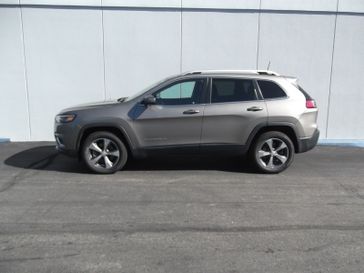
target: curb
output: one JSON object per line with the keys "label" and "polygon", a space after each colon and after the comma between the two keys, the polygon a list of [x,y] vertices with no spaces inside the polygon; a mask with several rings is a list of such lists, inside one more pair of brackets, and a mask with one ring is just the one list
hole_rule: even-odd
{"label": "curb", "polygon": [[0,138],[0,143],[3,143],[10,142],[10,139],[8,138]]}
{"label": "curb", "polygon": [[318,145],[329,146],[334,146],[351,147],[364,147],[364,140],[343,139],[342,139],[323,139],[318,141]]}

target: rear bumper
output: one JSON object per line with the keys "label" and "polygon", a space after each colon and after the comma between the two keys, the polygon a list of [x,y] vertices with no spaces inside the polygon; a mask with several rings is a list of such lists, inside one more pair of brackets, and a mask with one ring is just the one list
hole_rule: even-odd
{"label": "rear bumper", "polygon": [[317,128],[312,136],[312,137],[300,139],[298,139],[298,149],[297,153],[302,153],[310,150],[314,148],[316,145],[318,141],[320,133],[318,129]]}

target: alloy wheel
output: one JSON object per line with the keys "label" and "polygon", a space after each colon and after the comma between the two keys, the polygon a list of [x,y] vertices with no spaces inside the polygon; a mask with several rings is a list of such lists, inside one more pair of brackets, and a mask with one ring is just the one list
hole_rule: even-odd
{"label": "alloy wheel", "polygon": [[97,168],[106,169],[110,169],[116,164],[117,164],[120,158],[120,150],[115,142],[107,138],[98,138],[89,145],[87,149],[88,158],[89,162]]}
{"label": "alloy wheel", "polygon": [[278,138],[270,138],[264,141],[257,151],[257,157],[261,165],[266,168],[272,170],[276,170],[280,168],[285,164],[289,157],[290,153],[289,149],[286,143],[282,140]]}

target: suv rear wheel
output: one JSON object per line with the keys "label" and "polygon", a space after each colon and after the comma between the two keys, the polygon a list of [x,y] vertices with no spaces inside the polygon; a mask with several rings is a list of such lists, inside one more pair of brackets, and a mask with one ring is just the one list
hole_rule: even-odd
{"label": "suv rear wheel", "polygon": [[111,133],[107,132],[99,131],[101,132],[95,132],[89,135],[86,139],[83,145],[82,150],[82,156],[84,161],[89,169],[97,173],[106,174],[110,174],[115,172],[123,168],[127,161],[128,154],[125,146],[121,140],[115,135]]}
{"label": "suv rear wheel", "polygon": [[272,131],[261,134],[255,142],[250,152],[250,158],[255,167],[260,171],[264,173],[278,173],[286,169],[292,163],[294,156],[294,146],[290,138],[285,134],[281,132],[275,131]]}

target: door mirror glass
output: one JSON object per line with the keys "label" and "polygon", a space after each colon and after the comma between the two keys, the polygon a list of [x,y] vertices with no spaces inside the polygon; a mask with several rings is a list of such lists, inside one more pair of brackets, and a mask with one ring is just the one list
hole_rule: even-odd
{"label": "door mirror glass", "polygon": [[142,104],[147,105],[157,104],[156,103],[156,99],[153,95],[149,95],[149,96],[143,98],[142,103]]}

